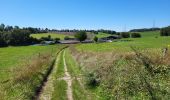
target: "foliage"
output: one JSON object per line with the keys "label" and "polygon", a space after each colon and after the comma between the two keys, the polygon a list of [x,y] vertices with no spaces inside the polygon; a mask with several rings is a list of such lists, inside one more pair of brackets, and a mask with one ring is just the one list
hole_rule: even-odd
{"label": "foliage", "polygon": [[40,42],[38,40],[32,37],[30,37],[30,35],[28,31],[26,30],[14,30],[10,32],[4,32],[6,31],[0,32],[0,40],[1,42],[0,47],[2,46],[13,45],[15,46],[18,45],[16,46],[21,45],[28,45]]}
{"label": "foliage", "polygon": [[131,37],[134,38],[140,38],[141,36],[141,34],[139,33],[131,33]]}
{"label": "foliage", "polygon": [[129,38],[130,37],[130,33],[126,32],[122,32],[121,35],[122,38]]}
{"label": "foliage", "polygon": [[75,35],[75,39],[76,38],[81,42],[85,40],[86,40],[87,37],[87,33],[84,31],[79,31],[81,32],[77,32]]}
{"label": "foliage", "polygon": [[129,31],[132,32],[142,32],[153,31],[157,31],[162,29],[158,28],[144,28],[142,29],[134,29]]}
{"label": "foliage", "polygon": [[98,37],[96,35],[93,40],[96,42],[98,42]]}
{"label": "foliage", "polygon": [[162,36],[170,36],[170,26],[168,27],[162,28],[160,34]]}
{"label": "foliage", "polygon": [[65,40],[69,40],[71,38],[69,36],[65,36],[64,39]]}
{"label": "foliage", "polygon": [[0,33],[0,47],[3,47],[7,46],[6,35],[7,34],[3,34],[1,31]]}

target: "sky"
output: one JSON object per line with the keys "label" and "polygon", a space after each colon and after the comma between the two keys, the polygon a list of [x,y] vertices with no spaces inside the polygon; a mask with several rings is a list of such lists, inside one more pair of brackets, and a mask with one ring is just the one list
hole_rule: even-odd
{"label": "sky", "polygon": [[7,25],[13,25],[11,26],[17,25],[21,27],[28,27],[28,26],[55,29],[96,29],[94,30],[101,29],[106,29],[118,31],[127,31],[131,29],[142,28],[148,28],[153,27],[153,23],[155,22],[155,27],[164,27],[170,25],[170,0],[0,0],[0,23],[3,23]]}

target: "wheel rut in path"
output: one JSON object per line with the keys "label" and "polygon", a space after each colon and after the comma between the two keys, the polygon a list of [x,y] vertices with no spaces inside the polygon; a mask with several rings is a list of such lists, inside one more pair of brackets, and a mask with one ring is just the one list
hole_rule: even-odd
{"label": "wheel rut in path", "polygon": [[68,71],[66,62],[65,57],[65,52],[64,50],[63,56],[63,60],[64,66],[65,76],[62,78],[65,80],[67,84],[67,96],[68,100],[73,100],[72,86],[72,80],[71,76]]}

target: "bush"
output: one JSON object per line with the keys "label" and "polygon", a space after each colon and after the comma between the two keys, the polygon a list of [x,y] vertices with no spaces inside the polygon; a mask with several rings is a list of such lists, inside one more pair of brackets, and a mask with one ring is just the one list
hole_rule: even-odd
{"label": "bush", "polygon": [[139,33],[131,33],[131,37],[134,38],[140,38],[141,36],[141,34]]}
{"label": "bush", "polygon": [[98,86],[99,84],[99,80],[97,80],[96,76],[92,73],[88,73],[86,77],[86,85],[92,88]]}
{"label": "bush", "polygon": [[54,39],[55,43],[59,43],[60,38],[56,38]]}
{"label": "bush", "polygon": [[93,40],[96,42],[98,42],[98,37],[96,35]]}
{"label": "bush", "polygon": [[79,40],[81,42],[87,39],[87,33],[84,31],[79,31],[81,32],[77,32],[75,35],[75,38]]}
{"label": "bush", "polygon": [[69,40],[70,39],[69,36],[65,36],[64,39],[65,40]]}
{"label": "bush", "polygon": [[126,32],[122,32],[121,35],[122,38],[129,38],[130,36],[130,34]]}

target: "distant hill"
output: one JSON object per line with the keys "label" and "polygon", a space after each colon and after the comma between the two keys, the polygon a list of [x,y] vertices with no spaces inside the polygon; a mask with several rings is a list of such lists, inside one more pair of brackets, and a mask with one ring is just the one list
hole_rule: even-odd
{"label": "distant hill", "polygon": [[132,32],[141,32],[154,31],[158,31],[162,29],[160,28],[144,28],[142,29],[133,29],[129,31]]}

